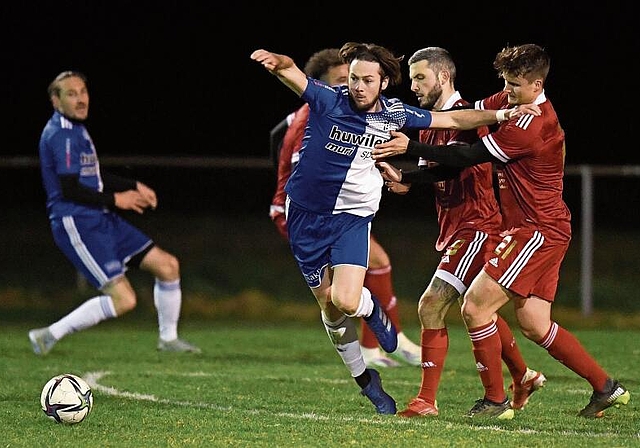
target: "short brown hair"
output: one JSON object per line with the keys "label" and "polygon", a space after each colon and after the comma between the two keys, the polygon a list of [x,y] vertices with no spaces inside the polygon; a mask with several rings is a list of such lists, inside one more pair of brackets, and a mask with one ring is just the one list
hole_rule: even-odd
{"label": "short brown hair", "polygon": [[549,72],[550,66],[550,58],[546,51],[541,47],[535,44],[524,44],[524,45],[505,47],[496,55],[493,66],[502,78],[505,74],[516,77],[521,76],[530,82],[540,77],[544,82]]}

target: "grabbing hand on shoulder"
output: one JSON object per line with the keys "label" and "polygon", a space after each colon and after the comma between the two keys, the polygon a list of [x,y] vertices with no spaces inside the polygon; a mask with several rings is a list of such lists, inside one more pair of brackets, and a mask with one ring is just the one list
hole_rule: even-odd
{"label": "grabbing hand on shoulder", "polygon": [[539,106],[533,103],[526,104],[522,104],[510,109],[505,109],[505,120],[513,119],[526,114],[537,116],[541,116],[541,110]]}

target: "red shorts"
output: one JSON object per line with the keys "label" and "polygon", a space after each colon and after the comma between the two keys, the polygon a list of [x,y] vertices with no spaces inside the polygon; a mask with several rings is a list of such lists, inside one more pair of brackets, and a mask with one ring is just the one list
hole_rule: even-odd
{"label": "red shorts", "polygon": [[491,251],[501,239],[496,235],[491,235],[484,232],[470,229],[464,229],[455,233],[453,237],[453,242],[446,249],[436,270],[435,276],[445,281],[455,287],[460,294],[464,293],[474,278],[481,270],[492,253]]}
{"label": "red shorts", "polygon": [[508,232],[502,241],[495,249],[484,267],[485,272],[505,288],[525,298],[534,295],[548,301],[553,302],[557,288],[560,267],[569,245],[569,241],[549,243],[538,229],[521,228]]}

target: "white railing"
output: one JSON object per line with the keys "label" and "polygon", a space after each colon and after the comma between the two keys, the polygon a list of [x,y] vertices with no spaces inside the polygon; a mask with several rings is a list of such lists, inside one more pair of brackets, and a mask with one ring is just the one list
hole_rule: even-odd
{"label": "white railing", "polygon": [[[590,316],[593,311],[592,287],[593,283],[593,251],[594,211],[593,207],[594,197],[594,177],[624,177],[629,176],[640,177],[640,165],[624,165],[610,166],[588,165],[572,165],[565,168],[565,176],[581,176],[581,233],[582,237],[581,252],[581,308],[583,316]],[[273,169],[273,162],[268,158],[250,157],[246,158],[232,157],[165,156],[101,156],[101,164],[105,166],[146,166],[184,168],[217,168]],[[15,157],[0,157],[0,168],[34,168],[39,166],[38,157]]]}

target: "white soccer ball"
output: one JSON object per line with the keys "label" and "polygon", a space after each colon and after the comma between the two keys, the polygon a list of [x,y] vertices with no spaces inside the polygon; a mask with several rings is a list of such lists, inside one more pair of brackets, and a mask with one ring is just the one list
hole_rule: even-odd
{"label": "white soccer ball", "polygon": [[71,374],[62,374],[51,378],[44,386],[41,393],[41,408],[47,417],[59,423],[74,424],[82,422],[92,410],[93,404],[93,395],[90,387],[81,377]]}

